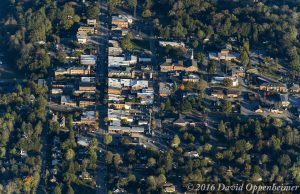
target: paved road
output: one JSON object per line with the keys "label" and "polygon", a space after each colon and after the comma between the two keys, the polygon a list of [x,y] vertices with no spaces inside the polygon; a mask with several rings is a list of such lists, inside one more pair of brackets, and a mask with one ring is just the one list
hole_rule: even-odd
{"label": "paved road", "polygon": [[[99,0],[101,8],[101,14],[99,18],[99,27],[98,31],[99,31],[98,39],[99,47],[99,51],[97,69],[97,76],[99,79],[100,87],[99,85],[98,89],[100,93],[100,97],[99,102],[100,102],[99,113],[99,131],[95,133],[96,136],[99,142],[103,142],[103,136],[106,132],[106,127],[104,123],[104,118],[106,117],[107,111],[102,111],[107,109],[106,104],[104,104],[104,100],[106,96],[107,86],[107,63],[108,55],[107,51],[108,45],[108,28],[109,20],[107,8],[107,0]],[[98,155],[97,171],[95,176],[97,185],[96,192],[98,194],[106,194],[107,192],[106,176],[107,172],[107,168],[105,164],[103,152],[100,155],[100,151]],[[99,143],[99,150],[106,150],[103,144]]]}

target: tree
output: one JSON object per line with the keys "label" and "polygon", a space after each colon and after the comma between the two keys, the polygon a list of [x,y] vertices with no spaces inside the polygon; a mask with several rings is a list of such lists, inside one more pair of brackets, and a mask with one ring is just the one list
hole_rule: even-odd
{"label": "tree", "polygon": [[219,131],[224,134],[226,133],[226,128],[223,120],[221,120],[218,126],[218,131]]}
{"label": "tree", "polygon": [[76,148],[77,144],[76,143],[74,130],[71,128],[69,131],[69,137],[64,143],[65,145],[66,143],[65,148]]}
{"label": "tree", "polygon": [[229,78],[225,78],[224,81],[224,86],[227,87],[232,87],[233,85],[233,80]]}
{"label": "tree", "polygon": [[120,0],[108,0],[108,8],[109,14],[112,14],[116,7],[120,5],[122,1]]}
{"label": "tree", "polygon": [[223,104],[223,105],[222,109],[224,113],[228,114],[232,112],[232,103],[229,101],[225,101]]}
{"label": "tree", "polygon": [[115,154],[113,158],[113,160],[115,168],[118,168],[121,163],[122,163],[122,159],[120,155],[119,154]]}
{"label": "tree", "polygon": [[213,74],[216,73],[217,69],[217,65],[215,61],[210,61],[208,64],[207,71],[209,74]]}
{"label": "tree", "polygon": [[173,162],[173,158],[171,153],[169,152],[168,151],[165,157],[165,171],[168,172],[172,170]]}
{"label": "tree", "polygon": [[249,56],[246,50],[244,49],[241,54],[241,56],[240,60],[242,65],[247,66],[248,65],[250,61]]}
{"label": "tree", "polygon": [[292,59],[290,62],[290,67],[293,73],[295,74],[299,74],[300,70],[300,58],[298,55],[293,58]]}
{"label": "tree", "polygon": [[279,163],[280,164],[285,167],[286,167],[290,166],[291,162],[290,156],[286,154],[282,154],[284,155],[281,155],[278,161]]}
{"label": "tree", "polygon": [[195,39],[192,43],[193,48],[197,48],[199,46],[199,42],[196,40]]}
{"label": "tree", "polygon": [[207,142],[204,146],[204,151],[208,152],[211,151],[212,147],[212,145],[208,143]]}
{"label": "tree", "polygon": [[130,32],[124,36],[121,43],[123,49],[130,50],[133,48],[132,39],[132,35]]}
{"label": "tree", "polygon": [[61,186],[59,185],[57,185],[54,190],[54,194],[61,194],[62,192]]}
{"label": "tree", "polygon": [[104,140],[103,140],[105,145],[107,145],[111,144],[112,140],[113,140],[111,135],[109,134],[105,134],[104,136]]}
{"label": "tree", "polygon": [[180,139],[178,135],[175,135],[172,141],[171,146],[175,148],[177,148],[180,144]]}
{"label": "tree", "polygon": [[130,149],[127,153],[127,157],[129,161],[130,162],[134,162],[136,159],[136,151],[132,149]]}
{"label": "tree", "polygon": [[62,64],[66,64],[67,62],[67,55],[65,51],[63,50],[59,50],[57,58],[60,63]]}
{"label": "tree", "polygon": [[160,174],[157,178],[156,176],[156,180],[155,180],[158,187],[162,187],[166,182],[166,178],[164,174]]}
{"label": "tree", "polygon": [[134,9],[134,17],[136,17],[136,12],[137,2],[138,4],[137,0],[126,0],[128,1],[128,5]]}
{"label": "tree", "polygon": [[157,184],[155,180],[154,176],[149,176],[148,178],[147,176],[147,180],[146,183],[149,191],[150,190],[156,190],[157,186]]}
{"label": "tree", "polygon": [[177,22],[176,24],[177,25],[172,28],[174,38],[175,37],[180,38],[184,38],[186,36],[187,32],[187,30],[182,26],[181,22]]}
{"label": "tree", "polygon": [[181,104],[181,111],[184,112],[190,112],[192,110],[192,106],[190,102],[186,99],[185,98]]}
{"label": "tree", "polygon": [[97,3],[96,3],[92,5],[87,8],[87,17],[90,19],[97,19],[100,12],[100,5]]}
{"label": "tree", "polygon": [[65,30],[69,30],[73,25],[74,23],[78,23],[80,21],[80,17],[79,16],[75,14],[75,10],[69,4],[65,4],[63,8],[64,9],[59,12],[59,24],[61,28]]}
{"label": "tree", "polygon": [[74,194],[75,193],[71,185],[69,183],[68,186],[67,194]]}
{"label": "tree", "polygon": [[281,140],[274,135],[271,137],[271,143],[275,151],[276,150],[280,150],[281,148]]}
{"label": "tree", "polygon": [[49,124],[50,131],[51,133],[55,133],[58,134],[59,132],[59,123],[55,121],[50,121],[50,126]]}
{"label": "tree", "polygon": [[68,149],[66,153],[66,160],[70,161],[74,159],[75,155],[75,153],[73,149]]}
{"label": "tree", "polygon": [[204,53],[200,52],[197,52],[195,56],[195,58],[198,62],[203,63],[204,63],[205,56]]}
{"label": "tree", "polygon": [[148,158],[146,167],[147,165],[148,169],[150,167],[154,167],[156,164],[156,162],[155,158],[149,157],[151,158]]}
{"label": "tree", "polygon": [[198,38],[201,39],[205,38],[205,34],[202,30],[198,30],[197,35]]}
{"label": "tree", "polygon": [[111,165],[113,160],[113,156],[112,152],[108,151],[106,154],[105,159],[106,164],[110,165],[110,163]]}
{"label": "tree", "polygon": [[142,12],[142,17],[147,18],[151,17],[152,15],[152,13],[150,9],[147,9]]}
{"label": "tree", "polygon": [[96,138],[92,138],[90,144],[90,148],[95,149],[96,148],[98,144],[98,140]]}
{"label": "tree", "polygon": [[274,118],[273,121],[273,123],[272,123],[275,127],[280,128],[282,125],[282,120],[279,118]]}

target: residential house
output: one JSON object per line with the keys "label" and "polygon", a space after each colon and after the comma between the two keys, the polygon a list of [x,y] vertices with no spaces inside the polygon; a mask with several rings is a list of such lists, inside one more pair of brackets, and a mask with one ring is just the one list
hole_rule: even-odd
{"label": "residential house", "polygon": [[96,105],[95,101],[88,101],[83,100],[79,101],[79,106],[80,108],[84,108],[92,106],[95,106]]}
{"label": "residential house", "polygon": [[137,94],[137,98],[140,99],[141,104],[145,104],[150,105],[148,104],[153,104],[154,98],[154,92],[152,88],[152,90],[146,89],[142,89],[142,92],[138,92]]}
{"label": "residential house", "polygon": [[84,137],[79,137],[77,140],[77,144],[80,146],[84,147],[88,147],[90,143],[89,139]]}
{"label": "residential house", "polygon": [[131,136],[134,135],[143,134],[145,130],[145,128],[143,127],[132,127],[116,126],[108,126],[108,132],[111,134],[116,134],[131,135]]}
{"label": "residential house", "polygon": [[293,93],[300,93],[300,86],[297,84],[292,84],[294,85],[290,88],[290,92]]}
{"label": "residential house", "polygon": [[117,27],[115,28],[123,29],[125,28],[126,30],[133,21],[131,17],[123,15],[119,15],[117,16],[112,16],[112,25],[115,26]]}
{"label": "residential house", "polygon": [[183,71],[190,72],[197,72],[198,70],[197,62],[193,60],[178,61],[178,63],[173,63],[171,59],[166,59],[166,61],[162,64],[160,66],[160,71],[163,72]]}
{"label": "residential house", "polygon": [[175,186],[171,183],[166,183],[163,185],[163,189],[164,193],[176,193],[176,189]]}
{"label": "residential house", "polygon": [[64,105],[72,107],[76,107],[77,106],[75,101],[70,98],[70,96],[62,95],[61,98],[60,102],[62,106],[63,105]]}
{"label": "residential house", "polygon": [[119,69],[110,69],[108,73],[108,77],[115,78],[134,78],[135,76],[135,71],[131,70],[132,69],[127,67],[125,70]]}
{"label": "residential house", "polygon": [[173,85],[174,84],[170,83],[159,82],[159,95],[162,97],[166,97],[171,95],[173,89]]}
{"label": "residential house", "polygon": [[86,44],[88,39],[87,33],[83,32],[79,32],[76,34],[77,40],[77,42],[80,44]]}
{"label": "residential house", "polygon": [[97,30],[93,27],[84,26],[80,26],[77,32],[80,33],[92,34],[96,34],[97,32]]}
{"label": "residential house", "polygon": [[63,90],[59,88],[52,88],[51,90],[51,94],[54,95],[59,95],[63,93]]}
{"label": "residential house", "polygon": [[123,51],[124,50],[120,47],[108,47],[108,55],[111,56],[118,56],[122,55]]}
{"label": "residential house", "polygon": [[127,103],[108,103],[108,107],[111,108],[119,110],[127,110],[131,109],[131,104]]}
{"label": "residential house", "polygon": [[173,123],[173,125],[181,127],[186,127],[189,123],[189,122],[185,120],[181,114],[180,114],[178,119],[176,119]]}
{"label": "residential house", "polygon": [[274,107],[275,108],[271,108],[270,111],[271,113],[278,114],[283,114],[283,110],[282,110],[278,108]]}
{"label": "residential house", "polygon": [[224,93],[223,89],[215,88],[216,89],[211,89],[211,93],[210,91],[211,96],[219,99],[223,99],[224,97]]}
{"label": "residential house", "polygon": [[288,94],[279,94],[280,100],[280,106],[284,107],[288,107],[290,104],[289,97],[288,99]]}
{"label": "residential house", "polygon": [[86,172],[82,172],[81,175],[79,175],[80,178],[86,180],[91,180],[92,178],[89,173],[85,171]]}
{"label": "residential house", "polygon": [[56,78],[58,76],[69,75],[89,75],[90,73],[90,69],[89,67],[79,66],[72,66],[74,67],[70,67],[66,69],[64,68],[58,68],[54,73]]}
{"label": "residential house", "polygon": [[222,60],[227,61],[236,60],[239,56],[238,54],[234,53],[230,53],[230,51],[226,49],[224,49],[219,52],[218,53],[212,52],[209,53],[209,59],[211,60],[215,60],[219,61]]}
{"label": "residential house", "polygon": [[112,121],[114,120],[117,121],[125,120],[130,123],[133,122],[133,118],[130,113],[129,110],[120,110],[112,109],[108,109],[108,119]]}
{"label": "residential house", "polygon": [[109,87],[118,88],[131,87],[132,90],[139,90],[144,88],[148,88],[149,86],[149,82],[148,80],[144,80],[128,79],[112,78],[108,78],[108,85]]}
{"label": "residential house", "polygon": [[199,155],[197,151],[191,151],[186,153],[189,158],[199,158]]}
{"label": "residential house", "polygon": [[96,89],[96,85],[92,83],[83,83],[85,82],[79,84],[79,91],[95,91]]}
{"label": "residential house", "polygon": [[138,59],[139,63],[151,63],[152,61],[151,57],[149,56],[140,56]]}
{"label": "residential house", "polygon": [[231,71],[231,75],[235,77],[245,77],[245,72],[244,67],[240,66],[235,66],[237,67],[233,67]]}
{"label": "residential house", "polygon": [[184,81],[182,82],[190,82],[194,83],[199,82],[200,78],[198,75],[194,74],[190,74],[186,76],[184,76],[182,80]]}
{"label": "residential house", "polygon": [[80,64],[83,65],[89,65],[94,66],[96,64],[97,58],[95,55],[81,55],[80,58]]}
{"label": "residential house", "polygon": [[108,94],[108,101],[111,102],[120,103],[125,101],[125,96],[121,95],[112,94]]}
{"label": "residential house", "polygon": [[239,85],[239,83],[238,78],[234,77],[213,77],[211,81],[212,84],[224,84],[224,80],[227,79],[231,79],[232,81],[232,86],[235,87]]}
{"label": "residential house", "polygon": [[70,83],[62,81],[53,81],[52,84],[52,88],[59,88],[66,89],[64,88],[69,89],[73,89],[74,87],[74,85]]}
{"label": "residential house", "polygon": [[238,98],[240,95],[240,91],[234,90],[227,90],[227,92],[226,93],[228,98]]}
{"label": "residential house", "polygon": [[96,27],[97,23],[97,20],[95,19],[87,19],[87,25],[91,26]]}
{"label": "residential house", "polygon": [[264,83],[260,85],[259,88],[260,90],[270,92],[277,92],[286,93],[288,92],[288,88],[287,88],[286,84],[278,83]]}
{"label": "residential house", "polygon": [[108,67],[129,67],[127,66],[133,65],[137,63],[137,57],[132,55],[127,55],[123,56],[109,56],[108,59]]}
{"label": "residential house", "polygon": [[122,89],[121,88],[109,87],[108,88],[108,94],[121,95],[122,91]]}
{"label": "residential house", "polygon": [[84,111],[82,114],[80,124],[85,124],[92,125],[96,124],[96,112],[94,111]]}
{"label": "residential house", "polygon": [[95,83],[95,77],[82,77],[80,78],[82,83]]}

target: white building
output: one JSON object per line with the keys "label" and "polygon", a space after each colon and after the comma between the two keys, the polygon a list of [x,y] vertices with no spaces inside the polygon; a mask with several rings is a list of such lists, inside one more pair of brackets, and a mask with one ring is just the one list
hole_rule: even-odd
{"label": "white building", "polygon": [[239,85],[238,78],[234,77],[213,77],[211,83],[214,84],[224,84],[224,80],[227,79],[231,79],[232,81],[232,86],[235,87]]}
{"label": "white building", "polygon": [[86,33],[82,32],[78,32],[76,36],[77,38],[78,43],[81,44],[86,44],[87,42],[88,37]]}
{"label": "white building", "polygon": [[81,77],[81,82],[84,83],[95,83],[95,77]]}
{"label": "white building", "polygon": [[179,42],[165,41],[159,41],[159,45],[162,47],[170,46],[178,48],[185,48],[185,44],[183,42]]}
{"label": "white building", "polygon": [[80,64],[85,65],[95,65],[97,60],[97,57],[94,55],[81,55],[80,58]]}
{"label": "white building", "polygon": [[144,88],[148,88],[149,84],[150,83],[146,80],[142,80],[128,79],[112,78],[108,78],[108,86],[111,87],[117,88],[128,87],[132,87],[132,89],[136,89],[138,88],[142,89]]}
{"label": "white building", "polygon": [[137,58],[138,57],[130,55],[132,56],[109,56],[108,59],[108,67],[124,67],[132,65],[137,63]]}

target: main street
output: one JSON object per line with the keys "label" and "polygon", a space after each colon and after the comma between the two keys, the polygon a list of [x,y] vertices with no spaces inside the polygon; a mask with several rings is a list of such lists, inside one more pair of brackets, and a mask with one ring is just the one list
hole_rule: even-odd
{"label": "main street", "polygon": [[101,9],[99,19],[99,26],[98,30],[99,46],[97,69],[96,72],[99,83],[98,86],[99,98],[98,100],[99,104],[98,108],[99,114],[99,130],[95,134],[98,140],[99,144],[99,149],[97,169],[95,176],[96,180],[96,194],[106,194],[107,192],[106,176],[107,172],[107,168],[105,164],[103,152],[100,153],[100,150],[106,150],[106,149],[101,142],[103,142],[103,136],[106,132],[106,127],[104,121],[105,116],[106,118],[107,110],[107,106],[105,102],[107,87],[107,65],[108,55],[107,51],[108,43],[108,36],[109,38],[108,31],[109,19],[106,0],[99,0],[100,5]]}

